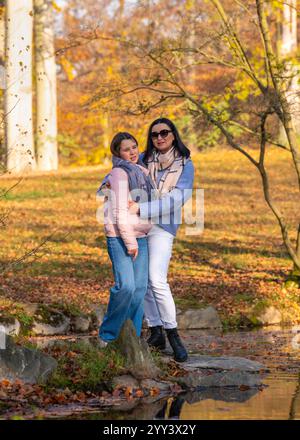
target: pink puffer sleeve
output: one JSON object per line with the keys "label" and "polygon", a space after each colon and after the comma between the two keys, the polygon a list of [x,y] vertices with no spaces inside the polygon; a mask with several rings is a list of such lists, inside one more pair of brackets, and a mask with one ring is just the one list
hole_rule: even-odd
{"label": "pink puffer sleeve", "polygon": [[109,178],[111,194],[111,200],[112,214],[114,221],[118,228],[120,235],[124,242],[127,249],[129,250],[138,248],[138,244],[136,238],[132,222],[130,220],[129,210],[128,206],[129,196],[129,186],[127,173],[123,169],[116,167],[111,172],[110,178]]}

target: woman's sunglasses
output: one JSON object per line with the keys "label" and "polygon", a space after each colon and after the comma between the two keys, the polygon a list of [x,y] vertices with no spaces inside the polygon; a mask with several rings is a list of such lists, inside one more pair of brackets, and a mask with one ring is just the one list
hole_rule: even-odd
{"label": "woman's sunglasses", "polygon": [[160,134],[161,138],[165,138],[169,135],[168,134],[172,132],[172,130],[171,130],[164,129],[159,132],[151,132],[151,138],[154,139],[158,139],[158,138]]}

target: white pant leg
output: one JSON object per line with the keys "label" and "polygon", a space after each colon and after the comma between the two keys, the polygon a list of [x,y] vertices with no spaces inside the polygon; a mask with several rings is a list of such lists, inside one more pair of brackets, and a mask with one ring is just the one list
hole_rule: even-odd
{"label": "white pant leg", "polygon": [[176,316],[176,310],[173,298],[167,279],[168,269],[172,251],[174,236],[157,225],[154,225],[148,235],[149,263],[149,279],[148,288],[144,302],[144,308],[145,318],[149,326],[163,325],[167,329],[177,327]]}

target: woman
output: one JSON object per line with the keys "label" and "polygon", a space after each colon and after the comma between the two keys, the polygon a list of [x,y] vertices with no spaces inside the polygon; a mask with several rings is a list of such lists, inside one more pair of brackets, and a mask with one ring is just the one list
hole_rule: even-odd
{"label": "woman", "polygon": [[137,141],[130,133],[122,132],[115,135],[110,148],[113,155],[113,168],[105,181],[100,188],[107,198],[104,214],[108,253],[112,263],[115,285],[110,290],[110,298],[106,313],[99,331],[99,337],[106,343],[117,339],[122,326],[127,319],[131,319],[135,327],[137,335],[140,336],[142,326],[144,297],[147,291],[148,271],[148,249],[146,236],[152,225],[148,222],[142,221],[134,214],[129,214],[128,210],[130,197],[130,191],[143,190],[147,201],[152,189],[148,171],[145,167],[138,164],[139,154]]}
{"label": "woman", "polygon": [[173,241],[179,226],[182,206],[192,194],[194,175],[194,169],[188,148],[184,145],[174,124],[168,118],[160,118],[151,123],[148,133],[147,148],[141,157],[150,172],[150,175],[158,188],[160,199],[141,203],[131,203],[130,212],[138,214],[141,219],[150,219],[155,223],[148,235],[149,261],[149,281],[147,293],[145,297],[144,312],[151,334],[147,341],[149,345],[163,349],[166,343],[164,329],[174,353],[175,361],[184,362],[188,357],[187,352],[178,334],[177,328],[175,303],[167,279],[168,269],[172,251]]}

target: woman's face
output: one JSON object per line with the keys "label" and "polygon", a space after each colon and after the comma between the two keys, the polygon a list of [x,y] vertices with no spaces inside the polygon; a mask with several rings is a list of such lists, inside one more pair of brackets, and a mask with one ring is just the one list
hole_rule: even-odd
{"label": "woman's face", "polygon": [[134,140],[132,139],[126,139],[122,141],[120,145],[120,155],[121,159],[122,159],[133,162],[133,163],[137,163],[139,158],[139,153],[138,146]]}
{"label": "woman's face", "polygon": [[154,147],[163,154],[170,150],[172,147],[173,142],[175,138],[172,132],[172,131],[168,125],[164,123],[160,123],[153,126],[151,132],[151,136]]}

